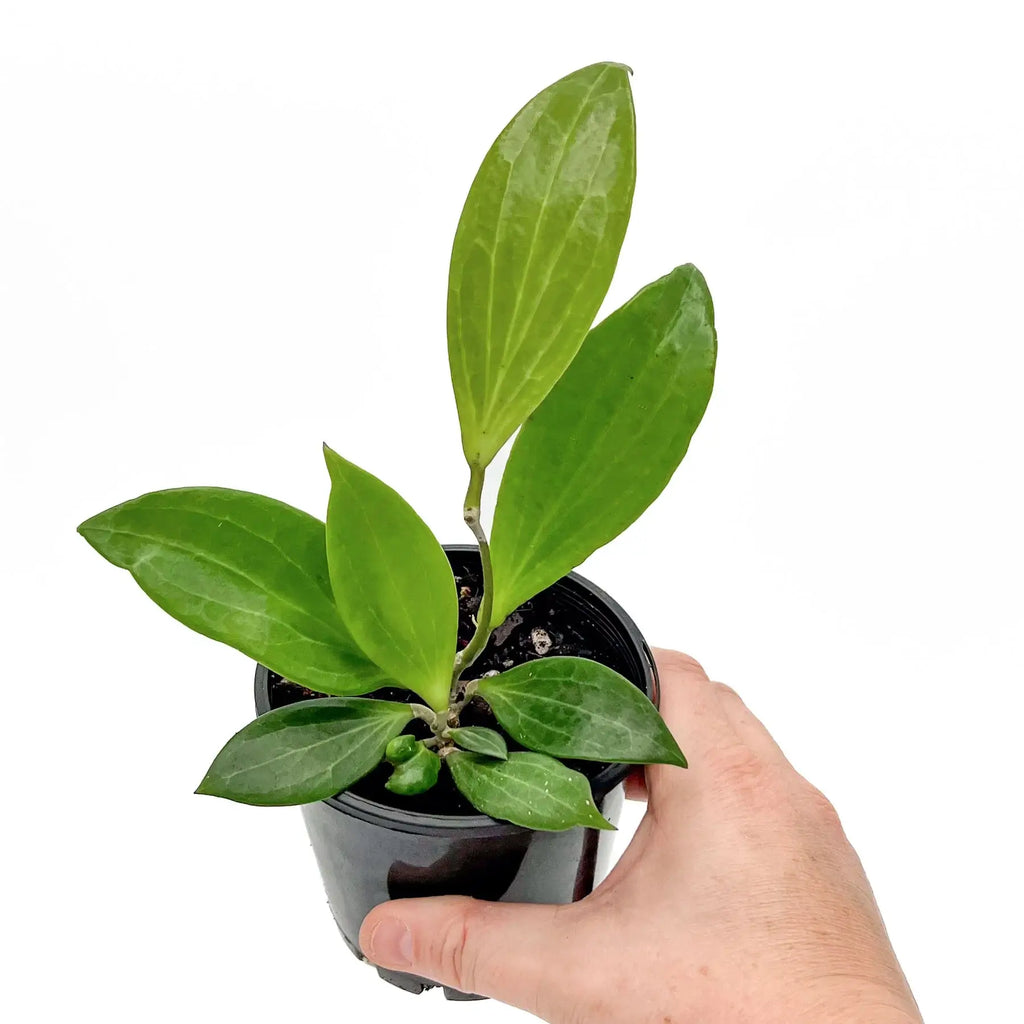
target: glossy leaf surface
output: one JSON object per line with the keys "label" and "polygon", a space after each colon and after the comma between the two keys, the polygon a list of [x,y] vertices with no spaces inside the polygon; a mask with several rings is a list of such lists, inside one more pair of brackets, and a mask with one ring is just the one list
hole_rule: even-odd
{"label": "glossy leaf surface", "polygon": [[512,752],[506,761],[474,753],[456,752],[448,756],[447,761],[457,787],[478,810],[493,817],[536,830],[559,831],[580,825],[601,829],[615,828],[600,813],[594,804],[589,782],[582,774],[568,768],[555,759],[542,754],[529,752]]}
{"label": "glossy leaf surface", "polygon": [[398,493],[370,474],[325,447],[325,456],[332,483],[327,519],[327,557],[334,596],[342,617],[361,649],[403,686],[415,691],[436,710],[446,709],[456,643],[458,608],[453,574],[446,555],[426,524]]}
{"label": "glossy leaf surface", "polygon": [[416,750],[411,757],[399,763],[385,783],[385,788],[399,795],[413,795],[425,792],[432,788],[436,783],[440,772],[441,760],[438,754],[419,743]]}
{"label": "glossy leaf surface", "polygon": [[539,404],[574,356],[593,321],[610,283],[629,216],[635,177],[635,126],[628,70],[621,64],[603,63],[586,67],[556,82],[531,100],[500,134],[483,161],[470,190],[455,236],[449,276],[448,315],[449,359],[467,459],[472,466],[485,467],[528,414]]}
{"label": "glossy leaf surface", "polygon": [[509,735],[528,748],[554,756],[622,763],[665,763],[686,767],[686,760],[655,706],[636,686],[606,666],[583,658],[547,657],[524,663],[496,676],[481,679],[478,692],[488,701],[496,718]]}
{"label": "glossy leaf surface", "polygon": [[496,731],[485,727],[475,726],[469,726],[450,729],[450,735],[457,745],[465,750],[504,760],[508,757],[507,745],[504,738]]}
{"label": "glossy leaf surface", "polygon": [[495,627],[520,604],[553,583],[629,526],[660,494],[684,456],[711,396],[717,348],[712,302],[702,275],[689,264],[650,284],[591,331],[571,366],[520,432],[512,448],[497,498],[491,542],[495,581],[492,623]]}
{"label": "glossy leaf surface", "polygon": [[420,742],[412,734],[404,734],[396,737],[389,742],[385,751],[385,759],[396,766],[403,762],[408,760],[415,755],[420,746]]}
{"label": "glossy leaf surface", "polygon": [[297,509],[261,495],[220,488],[196,487],[152,492],[101,513],[79,525],[79,532],[106,559],[131,573],[145,593],[170,615],[197,632],[230,645],[288,679],[315,690],[343,695],[370,692],[389,679],[360,649],[342,622],[333,599],[329,581],[323,522]]}
{"label": "glossy leaf surface", "polygon": [[361,698],[325,698],[294,703],[262,715],[235,735],[217,756],[196,792],[263,806],[302,804],[328,798],[352,785],[380,763],[389,740],[398,735],[413,715],[407,704]]}

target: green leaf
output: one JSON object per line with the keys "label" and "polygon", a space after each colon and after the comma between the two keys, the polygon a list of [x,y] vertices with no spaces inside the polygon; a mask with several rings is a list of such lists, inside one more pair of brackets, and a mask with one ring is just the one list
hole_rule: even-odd
{"label": "green leaf", "polygon": [[82,523],[77,529],[106,560],[129,571],[146,594],[171,615],[195,631],[233,647],[290,680],[321,692],[349,695],[373,691],[389,678],[362,652],[340,618],[330,589],[323,523],[296,508],[256,494],[220,488],[196,487],[152,492],[105,511]]}
{"label": "green leaf", "polygon": [[263,806],[303,804],[325,799],[351,786],[380,762],[388,742],[412,719],[412,709],[406,704],[360,698],[326,698],[295,703],[264,714],[236,734],[220,751],[196,792]]}
{"label": "green leaf", "polygon": [[608,667],[583,658],[550,657],[527,662],[498,675],[480,680],[478,692],[487,700],[500,724],[514,739],[530,749],[561,757],[622,763],[663,763],[687,767],[685,758],[656,708],[641,690]]}
{"label": "green leaf", "polygon": [[342,617],[362,650],[404,686],[419,694],[434,710],[446,710],[457,640],[458,606],[453,574],[447,556],[425,523],[395,490],[324,446],[325,457],[332,482],[327,519],[327,557],[334,596]]}
{"label": "green leaf", "polygon": [[468,726],[451,729],[450,734],[453,740],[463,749],[503,760],[508,758],[507,744],[501,734],[489,728],[476,726]]}
{"label": "green leaf", "polygon": [[635,178],[635,122],[627,68],[621,64],[599,63],[570,74],[538,94],[509,123],[489,150],[473,182],[456,232],[449,275],[448,312],[449,359],[466,457],[471,467],[484,468],[562,374],[583,341],[609,286],[629,217]]}
{"label": "green leaf", "polygon": [[399,795],[414,795],[428,791],[436,784],[441,766],[441,760],[437,753],[427,748],[420,741],[412,757],[398,764],[391,775],[385,783],[385,788]]}
{"label": "green leaf", "polygon": [[495,582],[492,627],[500,624],[516,607],[554,582],[628,527],[659,495],[678,466],[703,415],[712,390],[716,353],[712,302],[701,273],[689,264],[650,284],[591,331],[572,365],[519,433],[508,459],[496,504],[491,542]]}
{"label": "green leaf", "polygon": [[559,831],[579,825],[601,829],[614,829],[613,825],[602,816],[594,804],[587,777],[542,754],[527,752],[511,752],[506,761],[475,753],[457,752],[448,755],[446,759],[457,787],[474,807],[488,815],[536,830]]}

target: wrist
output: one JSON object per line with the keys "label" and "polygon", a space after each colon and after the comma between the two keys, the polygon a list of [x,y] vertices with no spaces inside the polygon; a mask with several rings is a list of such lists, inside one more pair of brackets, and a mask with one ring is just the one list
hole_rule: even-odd
{"label": "wrist", "polygon": [[823,1006],[820,1011],[813,1011],[800,1019],[807,1024],[923,1024],[922,1018],[913,1001],[856,996],[851,996],[845,1006],[841,1008],[834,1003],[828,1012]]}
{"label": "wrist", "polygon": [[787,1015],[787,1024],[923,1024],[922,1017],[909,990],[897,991],[887,988],[862,983],[845,985],[840,989],[821,994],[804,1002],[801,1012]]}

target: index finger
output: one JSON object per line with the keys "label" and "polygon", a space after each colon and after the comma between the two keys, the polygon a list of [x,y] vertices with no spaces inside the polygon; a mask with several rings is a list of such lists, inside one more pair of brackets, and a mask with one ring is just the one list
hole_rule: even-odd
{"label": "index finger", "polygon": [[[691,770],[703,775],[702,769],[713,751],[735,747],[739,741],[738,735],[724,711],[713,684],[699,663],[691,657],[678,651],[654,649],[660,684],[660,708],[663,718],[691,764]],[[665,765],[650,765],[646,770],[648,788],[654,800],[658,800],[658,793],[684,783],[686,776],[685,770]]]}

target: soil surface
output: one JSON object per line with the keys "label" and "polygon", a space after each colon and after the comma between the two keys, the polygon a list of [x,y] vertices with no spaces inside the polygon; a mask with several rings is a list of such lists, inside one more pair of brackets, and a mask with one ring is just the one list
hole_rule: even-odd
{"label": "soil surface", "polygon": [[[614,647],[601,627],[588,619],[554,586],[519,607],[493,634],[487,647],[466,674],[466,678],[477,678],[489,671],[500,671],[546,656],[576,656],[597,661],[628,677],[631,672],[622,652]],[[392,769],[383,763],[349,789],[353,793],[383,804],[429,814],[479,815],[455,787],[449,772],[443,769],[436,785],[428,792],[414,796],[397,796],[383,787]],[[471,618],[479,606],[482,584],[477,553],[454,552],[449,554],[459,595],[458,648],[466,647],[475,629]],[[326,695],[289,682],[271,671],[269,696],[272,708]],[[500,728],[483,699],[474,698],[460,716],[460,724],[487,726],[504,735],[510,750],[523,749]],[[367,695],[379,699],[420,702],[420,698],[400,688],[385,688]],[[566,764],[592,778],[607,766],[603,763],[565,760]],[[405,730],[423,739],[431,734],[428,725],[417,719]]]}

